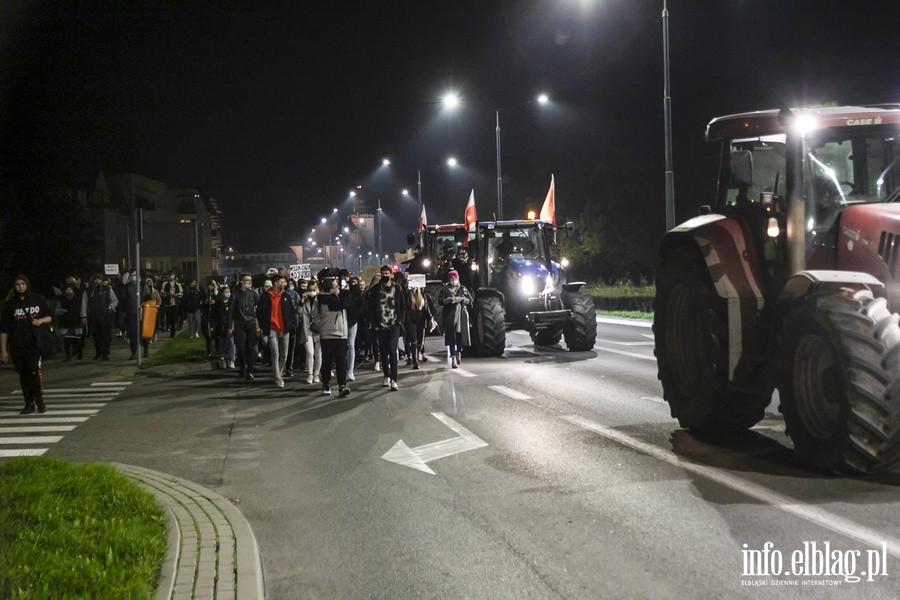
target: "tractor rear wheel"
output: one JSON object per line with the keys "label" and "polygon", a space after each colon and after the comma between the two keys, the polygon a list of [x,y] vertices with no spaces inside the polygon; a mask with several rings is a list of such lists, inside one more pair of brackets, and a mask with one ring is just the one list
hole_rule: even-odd
{"label": "tractor rear wheel", "polygon": [[788,316],[783,331],[778,386],[787,433],[801,457],[820,470],[840,474],[868,473],[892,468],[900,462],[900,336],[899,316],[888,311],[885,299],[875,299],[868,290],[850,294],[827,290],[800,300]]}
{"label": "tractor rear wheel", "polygon": [[501,356],[505,348],[505,313],[500,299],[494,296],[476,297],[473,311],[474,320],[471,335],[472,348],[478,356]]}
{"label": "tractor rear wheel", "polygon": [[654,305],[655,313],[653,327],[659,378],[673,417],[677,419],[681,427],[698,431],[716,433],[750,428],[763,418],[772,393],[740,390],[728,384],[728,333],[725,300],[717,295],[702,257],[697,249],[689,246],[680,246],[669,251],[664,258]]}
{"label": "tractor rear wheel", "polygon": [[561,296],[563,307],[569,309],[572,313],[572,319],[564,329],[565,341],[569,351],[591,351],[596,343],[597,316],[592,297],[586,294],[579,293],[563,292]]}

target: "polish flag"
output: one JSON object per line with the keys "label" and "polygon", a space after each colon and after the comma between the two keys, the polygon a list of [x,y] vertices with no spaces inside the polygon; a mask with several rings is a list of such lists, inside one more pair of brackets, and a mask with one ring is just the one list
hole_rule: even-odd
{"label": "polish flag", "polygon": [[474,231],[475,225],[477,218],[474,197],[474,189],[472,189],[465,211],[464,221],[467,231]]}
{"label": "polish flag", "polygon": [[426,210],[423,202],[422,211],[419,219],[418,226],[418,231],[422,231],[427,225]]}
{"label": "polish flag", "polygon": [[553,175],[551,175],[551,181],[549,190],[540,212],[540,220],[546,223],[551,223],[555,226],[556,225],[555,204],[555,180]]}

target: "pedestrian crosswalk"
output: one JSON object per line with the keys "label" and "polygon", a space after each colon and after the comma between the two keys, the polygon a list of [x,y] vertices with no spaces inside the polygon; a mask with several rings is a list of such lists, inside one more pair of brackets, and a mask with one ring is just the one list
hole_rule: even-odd
{"label": "pedestrian crosswalk", "polygon": [[85,387],[63,388],[44,388],[43,397],[48,409],[42,414],[37,412],[27,415],[18,415],[24,405],[21,389],[0,397],[0,458],[6,458],[22,456],[41,456],[49,450],[49,445],[59,442],[63,438],[63,434],[73,431],[78,425],[87,421],[94,416],[109,402],[129,386],[132,382],[97,382]]}

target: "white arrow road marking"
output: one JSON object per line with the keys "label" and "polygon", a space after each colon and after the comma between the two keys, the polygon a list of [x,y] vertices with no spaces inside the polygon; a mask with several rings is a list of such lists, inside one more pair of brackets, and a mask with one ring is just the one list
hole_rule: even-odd
{"label": "white arrow road marking", "polygon": [[874,530],[830,512],[804,504],[797,500],[768,489],[721,470],[680,458],[673,453],[639,440],[622,432],[577,416],[563,416],[562,419],[582,428],[589,430],[621,444],[644,453],[663,462],[713,481],[793,515],[845,536],[876,548],[881,548],[882,543],[886,544],[887,552],[896,557],[900,557],[900,540],[890,537],[883,532]]}
{"label": "white arrow road marking", "polygon": [[647,360],[656,361],[656,357],[643,355],[636,353],[623,351],[604,347],[600,346],[595,346],[595,349],[631,357],[636,358]]}
{"label": "white arrow road marking", "polygon": [[503,386],[495,385],[493,386],[488,386],[488,388],[514,399],[519,400],[530,400],[531,397],[510,388]]}
{"label": "white arrow road marking", "polygon": [[416,469],[426,473],[434,475],[434,471],[429,468],[426,463],[463,452],[487,446],[488,444],[442,413],[437,412],[431,414],[460,436],[458,437],[428,444],[414,448],[409,448],[401,439],[382,457],[383,459]]}

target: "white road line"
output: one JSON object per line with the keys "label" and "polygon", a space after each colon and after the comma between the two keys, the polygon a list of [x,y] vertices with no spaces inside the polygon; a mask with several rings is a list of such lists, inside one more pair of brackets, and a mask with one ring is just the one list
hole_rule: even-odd
{"label": "white road line", "polygon": [[0,458],[6,458],[26,456],[40,456],[44,454],[48,451],[48,448],[41,448],[39,449],[30,449],[8,450],[0,449]]}
{"label": "white road line", "polygon": [[566,421],[646,454],[661,461],[708,479],[793,515],[865,544],[878,548],[884,543],[888,553],[900,559],[900,540],[887,536],[881,531],[874,530],[830,512],[804,504],[791,497],[783,495],[715,468],[683,460],[672,453],[637,439],[624,433],[575,415],[560,417]]}
{"label": "white road line", "polygon": [[34,426],[6,427],[0,427],[0,434],[36,433],[64,432],[73,430],[77,427],[73,425],[48,425],[44,426],[40,425]]}
{"label": "white road line", "polygon": [[598,316],[596,318],[597,322],[602,323],[622,325],[647,328],[652,328],[652,321],[631,319],[626,319],[611,317],[604,317]]}
{"label": "white road line", "polygon": [[[50,409],[52,415],[57,416],[85,415],[96,415],[98,411],[97,409],[71,410],[60,410]],[[33,415],[26,418],[41,418],[37,415]]]}
{"label": "white road line", "polygon": [[655,338],[654,334],[642,334],[642,336],[651,339],[655,339]]}
{"label": "white road line", "polygon": [[656,342],[637,341],[639,342],[626,342],[607,340],[603,340],[607,343],[610,343],[623,346],[654,346]]}
{"label": "white road line", "polygon": [[649,356],[625,351],[602,347],[603,346],[595,346],[595,350],[599,350],[622,355],[641,359],[653,361],[655,362],[656,360],[655,356]]}
{"label": "white road line", "polygon": [[[43,393],[46,394],[70,393],[89,394],[107,393],[108,390],[84,388],[68,388],[58,389],[54,388],[52,389],[44,389]],[[22,390],[17,390],[10,393],[9,395],[15,395],[22,396]]]}
{"label": "white road line", "polygon": [[112,387],[129,386],[134,382],[101,382],[91,383],[91,387]]}
{"label": "white road line", "polygon": [[510,388],[504,386],[496,385],[492,385],[487,387],[499,393],[514,399],[519,400],[530,400],[531,397]]}
{"label": "white road line", "polygon": [[[60,402],[49,399],[44,399],[47,400],[47,405],[56,408],[101,408],[109,404],[105,402],[96,403],[82,402]],[[21,408],[23,405],[21,401],[18,401],[14,403],[0,401],[0,409],[7,408]]]}
{"label": "white road line", "polygon": [[50,444],[59,442],[63,436],[29,436],[25,437],[0,438],[0,444],[22,445],[39,444]]}
{"label": "white road line", "polygon": [[50,417],[43,415],[32,415],[27,417],[21,416],[14,418],[0,418],[0,425],[7,425],[20,424],[27,421],[27,422],[54,423],[80,423],[88,420],[92,417]]}
{"label": "white road line", "polygon": [[477,374],[473,373],[461,368],[459,368],[451,371],[452,373],[465,377],[477,377]]}

